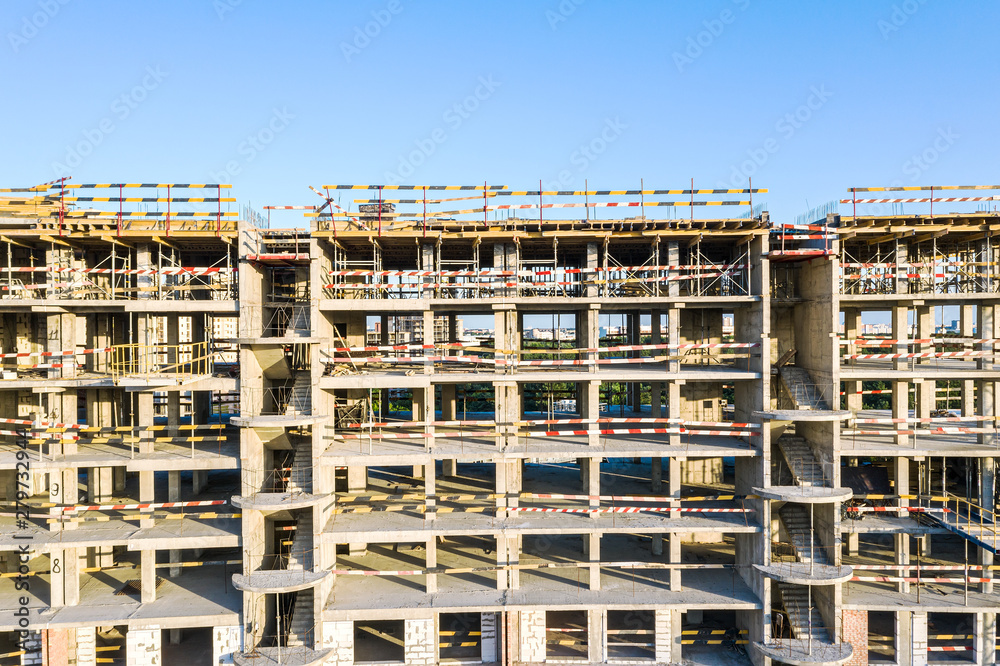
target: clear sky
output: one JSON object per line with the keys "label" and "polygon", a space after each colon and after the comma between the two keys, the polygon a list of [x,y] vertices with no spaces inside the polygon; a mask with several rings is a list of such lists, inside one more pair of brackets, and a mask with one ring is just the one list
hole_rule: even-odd
{"label": "clear sky", "polygon": [[[320,201],[306,186],[340,183],[476,184],[484,181],[527,189],[539,185],[596,189],[657,188],[743,186],[748,176],[771,192],[764,197],[774,217],[788,218],[846,194],[849,186],[991,184],[999,179],[1000,42],[994,38],[1000,3],[932,0],[847,0],[827,3],[750,0],[616,2],[591,0],[268,2],[261,0],[181,0],[138,2],[103,0],[4,0],[0,60],[5,97],[0,109],[0,187],[32,185],[70,174],[76,182],[232,182],[235,196],[254,205],[303,205]],[[305,220],[289,212],[286,223],[301,226]]]}

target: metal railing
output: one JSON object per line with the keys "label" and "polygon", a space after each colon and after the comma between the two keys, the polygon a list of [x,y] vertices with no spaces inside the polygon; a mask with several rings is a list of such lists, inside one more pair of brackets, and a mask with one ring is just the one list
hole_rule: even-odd
{"label": "metal railing", "polygon": [[191,376],[212,374],[216,354],[208,341],[191,343],[146,345],[135,343],[116,345],[107,353],[107,368],[115,381],[128,377],[132,378],[168,375],[178,375]]}

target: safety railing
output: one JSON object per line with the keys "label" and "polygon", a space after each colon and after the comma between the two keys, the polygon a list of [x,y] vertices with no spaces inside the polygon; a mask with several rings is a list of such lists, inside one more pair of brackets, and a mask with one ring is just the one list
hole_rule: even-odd
{"label": "safety railing", "polygon": [[964,538],[992,551],[996,554],[1000,553],[1000,527],[997,523],[997,513],[993,510],[953,494],[949,493],[941,496],[922,496],[919,501],[921,507],[938,510],[932,514],[940,524]]}
{"label": "safety railing", "polygon": [[107,369],[115,381],[127,378],[149,378],[163,376],[195,376],[211,374],[217,353],[213,351],[208,341],[190,343],[145,345],[136,343],[116,345],[107,352]]}

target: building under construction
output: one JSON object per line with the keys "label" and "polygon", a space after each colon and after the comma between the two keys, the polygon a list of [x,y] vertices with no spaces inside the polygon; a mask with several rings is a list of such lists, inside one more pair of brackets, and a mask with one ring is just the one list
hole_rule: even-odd
{"label": "building under construction", "polygon": [[838,209],[789,222],[770,219],[757,190],[516,191],[504,186],[323,186],[311,205],[238,210],[226,184],[74,184],[62,181],[2,191],[0,210],[0,663],[64,666],[444,664],[996,664],[999,594],[994,591],[1000,402],[994,345],[1000,345],[999,187],[853,188]]}

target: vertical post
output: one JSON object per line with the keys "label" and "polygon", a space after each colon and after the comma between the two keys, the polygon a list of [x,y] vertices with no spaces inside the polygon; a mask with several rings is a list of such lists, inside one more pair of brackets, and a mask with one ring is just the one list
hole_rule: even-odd
{"label": "vertical post", "polygon": [[216,189],[217,187],[217,236],[221,235],[221,184],[217,184]]}
{"label": "vertical post", "polygon": [[427,218],[426,220],[427,213],[426,209],[427,205],[426,192],[426,186],[423,186],[423,216],[422,227],[423,237],[426,238],[426,234],[427,228],[426,229]]}
{"label": "vertical post", "polygon": [[539,198],[539,231],[541,231],[541,226],[543,221],[542,204],[542,181],[540,178],[539,183],[539,192],[538,190]]}
{"label": "vertical post", "polygon": [[487,181],[484,180],[484,189],[483,193],[484,199],[484,229],[488,229],[488,214],[487,210],[488,206],[487,187]]}
{"label": "vertical post", "polygon": [[381,184],[378,188],[378,236],[381,237],[382,223],[381,217],[382,209],[382,188]]}
{"label": "vertical post", "polygon": [[119,184],[119,209],[120,207],[117,223],[117,235],[120,236],[122,229],[123,205],[123,188],[122,184]]}
{"label": "vertical post", "polygon": [[170,237],[170,219],[171,189],[171,185],[167,183],[167,204],[166,227],[166,237]]}

